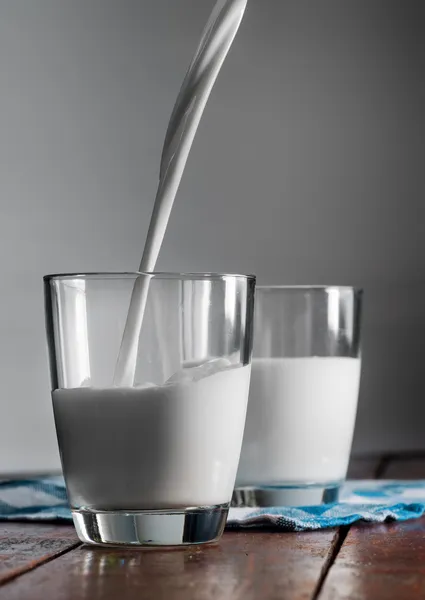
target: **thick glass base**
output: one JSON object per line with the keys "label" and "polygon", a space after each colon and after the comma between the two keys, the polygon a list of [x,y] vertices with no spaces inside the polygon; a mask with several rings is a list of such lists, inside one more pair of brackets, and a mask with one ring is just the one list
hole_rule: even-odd
{"label": "thick glass base", "polygon": [[223,532],[227,517],[229,504],[216,506],[192,508],[177,510],[148,510],[131,512],[127,511],[97,511],[84,509],[72,510],[73,519],[78,536],[83,543],[101,545],[144,546],[171,546],[208,543],[218,540]]}
{"label": "thick glass base", "polygon": [[312,506],[337,502],[339,498],[339,494],[341,486],[341,482],[333,482],[325,484],[290,484],[278,486],[239,487],[234,490],[231,505],[233,507],[268,507],[291,506]]}

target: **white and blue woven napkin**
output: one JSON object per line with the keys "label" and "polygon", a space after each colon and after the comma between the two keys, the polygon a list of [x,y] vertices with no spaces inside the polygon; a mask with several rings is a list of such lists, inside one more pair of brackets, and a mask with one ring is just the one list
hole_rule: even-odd
{"label": "white and blue woven napkin", "polygon": [[[230,508],[227,525],[232,528],[272,526],[281,531],[298,531],[322,529],[352,524],[358,521],[381,522],[397,520],[401,521],[421,517],[425,512],[425,480],[415,481],[367,481],[349,481],[343,486],[340,503],[306,507],[279,507],[259,509],[253,508]],[[0,481],[0,520],[28,520],[35,521],[58,520],[67,521],[71,520],[64,483],[62,477],[50,477],[41,479],[32,479],[17,481]]]}

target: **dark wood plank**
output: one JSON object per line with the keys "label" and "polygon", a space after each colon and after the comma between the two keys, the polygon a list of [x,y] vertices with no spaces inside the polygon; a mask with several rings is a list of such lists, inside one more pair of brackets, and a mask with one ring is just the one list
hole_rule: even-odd
{"label": "dark wood plank", "polygon": [[353,456],[350,460],[347,477],[349,479],[374,479],[381,462],[381,458],[378,456]]}
{"label": "dark wood plank", "polygon": [[425,479],[425,457],[419,458],[409,456],[397,458],[397,457],[387,459],[386,467],[382,473],[381,478],[390,479]]}
{"label": "dark wood plank", "polygon": [[0,523],[0,584],[13,578],[60,554],[65,551],[74,547],[79,543],[74,528],[67,525],[63,526],[23,523]]}
{"label": "dark wood plank", "polygon": [[331,567],[318,600],[362,600],[366,599],[377,600],[400,600],[418,598],[425,598],[425,519],[385,525],[360,525],[351,528],[334,563]]}
{"label": "dark wood plank", "polygon": [[53,598],[63,600],[96,599],[109,600],[145,599],[162,600],[208,600],[220,598],[228,600],[286,600],[310,600],[330,550],[335,531],[314,532],[298,534],[288,533],[250,531],[246,532],[226,532],[219,544],[208,546],[196,546],[177,549],[152,549],[128,550],[106,549],[82,546],[20,577],[0,588],[0,600],[33,600],[43,598]]}

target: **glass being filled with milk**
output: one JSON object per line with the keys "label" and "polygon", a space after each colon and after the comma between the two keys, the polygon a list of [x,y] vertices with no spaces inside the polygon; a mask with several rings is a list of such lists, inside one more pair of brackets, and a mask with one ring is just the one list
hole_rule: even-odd
{"label": "glass being filled with milk", "polygon": [[[173,545],[209,542],[219,538],[224,526],[235,482],[245,422],[251,367],[252,322],[255,278],[251,276],[209,274],[119,273],[54,275],[45,277],[46,318],[52,383],[52,396],[57,435],[69,501],[78,535],[85,543],[137,545]],[[137,288],[140,284],[147,293],[140,330],[136,337],[134,372],[124,383],[114,376],[125,329],[128,325],[130,301],[137,305]]]}
{"label": "glass being filled with milk", "polygon": [[361,368],[360,330],[362,291],[347,287],[276,287],[257,287],[254,327],[254,347],[250,393],[245,432],[233,503],[237,505],[256,506],[311,505],[336,501],[340,487],[346,476],[356,416]]}

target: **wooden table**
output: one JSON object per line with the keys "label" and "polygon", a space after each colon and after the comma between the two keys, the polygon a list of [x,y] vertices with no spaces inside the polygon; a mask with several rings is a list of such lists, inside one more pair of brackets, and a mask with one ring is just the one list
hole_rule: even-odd
{"label": "wooden table", "polygon": [[[226,532],[220,544],[176,549],[140,549],[128,550],[104,549],[85,546],[78,542],[72,526],[19,523],[0,523],[0,600],[20,600],[47,599],[58,600],[103,599],[208,600],[212,599],[309,600],[349,599],[394,600],[425,598],[425,518],[400,524],[378,525],[360,525],[311,533],[283,533],[259,531]],[[425,455],[391,455],[353,460],[350,469],[350,478],[393,478],[402,479],[425,478]]]}

